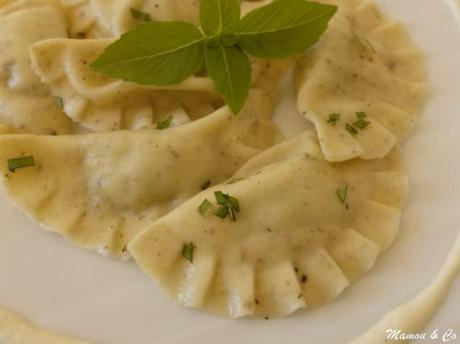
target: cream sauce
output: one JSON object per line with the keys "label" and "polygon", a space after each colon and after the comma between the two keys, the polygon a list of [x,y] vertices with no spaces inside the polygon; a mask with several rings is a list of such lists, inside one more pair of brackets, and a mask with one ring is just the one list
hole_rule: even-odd
{"label": "cream sauce", "polygon": [[[444,265],[433,282],[424,290],[413,299],[389,312],[375,325],[369,330],[358,338],[353,341],[352,344],[372,344],[385,343],[390,341],[388,338],[389,334],[388,329],[394,329],[401,330],[401,333],[412,334],[421,333],[430,320],[441,306],[445,299],[449,290],[460,270],[460,232],[455,244]],[[406,342],[399,339],[398,342]]]}
{"label": "cream sauce", "polygon": [[17,314],[4,308],[0,308],[0,342],[3,344],[31,344],[29,343],[38,344],[90,344],[90,342],[78,339],[49,330],[41,328],[29,322],[28,320]]}

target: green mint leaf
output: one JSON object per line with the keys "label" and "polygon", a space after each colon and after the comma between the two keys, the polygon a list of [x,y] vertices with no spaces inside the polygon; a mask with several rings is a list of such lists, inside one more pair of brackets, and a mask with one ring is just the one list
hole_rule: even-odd
{"label": "green mint leaf", "polygon": [[242,19],[241,24],[235,34],[240,38],[239,44],[242,49],[249,54],[257,57],[272,58],[284,58],[302,53],[318,41],[320,37],[326,29],[330,20],[336,12],[337,7],[332,5],[327,5],[301,0],[275,0],[270,4],[257,9],[249,13]]}
{"label": "green mint leaf", "polygon": [[240,22],[240,0],[201,0],[200,11],[200,21],[202,29],[207,36],[216,36],[225,33],[234,33]]}
{"label": "green mint leaf", "polygon": [[231,109],[234,114],[238,114],[248,96],[251,82],[251,67],[247,55],[236,46],[228,47],[221,44],[217,48],[205,46],[205,62],[209,75],[214,82],[218,91],[223,97],[225,102]]}
{"label": "green mint leaf", "polygon": [[134,8],[130,8],[130,11],[133,18],[143,21],[147,21],[148,22],[152,21],[152,18],[150,14],[138,10]]}
{"label": "green mint leaf", "polygon": [[94,70],[122,80],[135,82],[148,85],[173,85],[181,82],[202,69],[204,63],[203,54],[203,44],[204,38],[200,30],[191,24],[180,22],[151,22],[140,24],[133,30],[125,34],[118,40],[107,48],[90,66]]}
{"label": "green mint leaf", "polygon": [[32,167],[36,165],[35,160],[33,156],[28,156],[26,157],[22,157],[11,159],[8,160],[8,168],[10,172],[14,172],[18,169],[29,167]]}

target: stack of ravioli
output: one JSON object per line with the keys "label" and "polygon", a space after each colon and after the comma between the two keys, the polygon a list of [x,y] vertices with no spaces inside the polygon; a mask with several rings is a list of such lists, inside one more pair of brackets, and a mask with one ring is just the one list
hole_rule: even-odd
{"label": "stack of ravioli", "polygon": [[[209,77],[197,75],[173,87],[145,86],[108,78],[89,69],[88,65],[115,39],[139,23],[131,14],[132,7],[150,14],[154,20],[198,21],[199,1],[189,0],[15,0],[2,0],[0,6],[0,165],[3,187],[10,200],[46,230],[59,234],[82,248],[126,259],[133,257],[137,264],[179,304],[233,317],[252,315],[282,316],[330,302],[371,269],[380,253],[391,245],[398,234],[402,211],[408,190],[408,179],[403,169],[398,146],[413,129],[426,95],[426,78],[422,56],[401,24],[386,17],[374,3],[358,0],[327,0],[340,8],[318,45],[296,60],[252,60],[252,89],[242,112],[235,117],[219,96]],[[313,124],[313,128],[293,138],[285,139],[271,118],[281,80],[293,65],[299,115]],[[235,221],[197,212],[204,200],[213,200],[218,191],[238,199],[240,208]],[[33,157],[35,165],[11,171],[7,162],[22,157]],[[243,13],[268,1],[242,1]],[[158,124],[170,118],[172,126],[162,130]],[[193,249],[191,254],[183,255],[186,247]]]}

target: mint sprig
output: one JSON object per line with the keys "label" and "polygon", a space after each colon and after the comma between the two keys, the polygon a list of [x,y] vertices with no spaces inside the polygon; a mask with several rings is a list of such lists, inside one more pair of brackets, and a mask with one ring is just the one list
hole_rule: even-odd
{"label": "mint sprig", "polygon": [[257,9],[240,18],[240,0],[200,0],[200,29],[189,23],[179,22],[152,22],[142,23],[109,46],[90,66],[94,70],[115,78],[147,85],[175,85],[206,68],[217,89],[233,112],[237,114],[241,109],[249,93],[251,72],[248,55],[263,58],[284,58],[300,54],[316,43],[327,27],[328,23],[337,10],[336,6],[321,4],[304,0],[275,0],[270,4]]}

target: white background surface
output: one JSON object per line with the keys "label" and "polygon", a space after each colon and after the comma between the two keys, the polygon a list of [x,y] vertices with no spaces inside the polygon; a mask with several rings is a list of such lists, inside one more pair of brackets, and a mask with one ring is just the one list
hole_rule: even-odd
{"label": "white background surface", "polygon": [[[448,6],[440,0],[379,0],[388,12],[405,22],[426,55],[430,72],[431,96],[417,131],[409,139],[403,147],[411,180],[411,196],[404,215],[401,237],[380,259],[370,274],[353,286],[334,303],[312,312],[301,312],[287,318],[278,320],[225,320],[197,311],[180,308],[168,300],[133,262],[125,263],[78,250],[56,235],[45,233],[12,206],[0,194],[0,305],[18,311],[38,324],[81,337],[98,344],[197,343],[265,343],[346,343],[366,330],[383,316],[388,310],[412,297],[431,281],[442,264],[460,228],[460,31]],[[454,328],[460,344],[460,280],[456,281],[445,304],[429,326],[428,330]],[[297,128],[296,121],[304,121],[296,117],[288,121],[288,127]],[[281,110],[292,109],[292,104],[285,103]]]}

